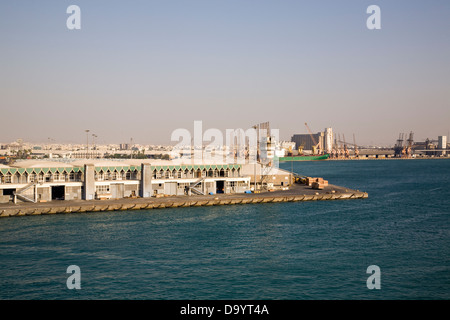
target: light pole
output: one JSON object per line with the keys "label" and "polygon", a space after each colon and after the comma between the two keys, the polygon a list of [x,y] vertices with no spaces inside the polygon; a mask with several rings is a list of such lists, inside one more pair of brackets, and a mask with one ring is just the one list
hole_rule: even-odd
{"label": "light pole", "polygon": [[86,155],[86,159],[90,158],[89,157],[89,153],[88,155],[89,149],[89,141],[88,143],[89,134],[90,130],[85,130],[87,138],[87,144]]}
{"label": "light pole", "polygon": [[[97,136],[96,134],[92,134],[93,142],[93,150],[96,150],[96,146],[95,139]],[[93,158],[94,156],[94,151],[93,153]]]}

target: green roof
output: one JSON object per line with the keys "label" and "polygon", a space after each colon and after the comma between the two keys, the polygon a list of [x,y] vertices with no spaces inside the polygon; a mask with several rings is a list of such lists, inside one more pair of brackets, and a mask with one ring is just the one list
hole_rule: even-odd
{"label": "green roof", "polygon": [[31,174],[48,173],[49,171],[53,173],[57,172],[62,173],[67,172],[65,173],[84,171],[84,169],[79,167],[53,167],[51,168],[4,168],[0,169],[0,171],[3,175],[7,175],[9,173],[13,175],[14,174],[18,172],[21,175],[25,173]]}
{"label": "green roof", "polygon": [[[38,174],[42,172],[47,173],[49,172],[54,173],[58,171],[59,173],[84,172],[84,167],[43,167],[41,168],[1,168],[0,171],[3,175],[7,175],[9,173],[13,175],[18,172],[22,175],[26,172],[29,174],[33,173]],[[217,170],[226,169],[237,169],[242,168],[240,164],[213,164],[209,165],[177,165],[155,166],[151,166],[152,170],[162,171],[168,170],[172,171],[175,169],[176,171],[181,170],[202,170],[219,169]],[[116,172],[125,171],[141,171],[142,167],[138,165],[136,166],[111,166],[95,167],[95,171],[98,172],[102,171],[107,173],[108,169],[111,172],[118,171]]]}

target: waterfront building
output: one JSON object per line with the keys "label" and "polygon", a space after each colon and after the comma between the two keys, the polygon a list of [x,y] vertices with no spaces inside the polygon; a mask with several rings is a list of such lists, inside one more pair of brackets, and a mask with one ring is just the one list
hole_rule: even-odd
{"label": "waterfront building", "polygon": [[[312,152],[315,148],[319,148],[321,151],[324,144],[324,136],[325,136],[324,132],[319,132],[316,134],[295,134],[291,137],[291,141],[296,143],[296,147],[295,147],[297,150],[302,147],[303,151]],[[313,142],[315,141],[316,143]]]}
{"label": "waterfront building", "polygon": [[[301,148],[305,151],[311,151],[315,145],[313,139],[310,134],[295,134],[291,137],[291,141],[295,143],[295,149]],[[314,140],[315,138],[317,142],[320,137],[320,134],[313,134]]]}
{"label": "waterfront building", "polygon": [[323,140],[324,138],[324,144],[323,142],[324,148],[324,152],[330,154],[332,153],[333,147],[333,132],[332,128],[325,128],[324,135]]}
{"label": "waterfront building", "polygon": [[[132,197],[142,197],[205,194],[228,193],[243,193],[251,188],[253,167],[261,165],[212,163],[192,164],[161,160],[157,162],[149,163],[138,160],[107,161],[103,160],[87,159],[70,162],[57,162],[29,160],[17,162],[11,165],[0,165],[0,203],[24,201],[37,202],[43,202],[55,200],[80,200],[113,199]],[[271,178],[272,188],[282,185],[286,187],[290,173],[279,169],[271,174],[280,178]],[[264,174],[266,180],[269,174]]]}
{"label": "waterfront building", "polygon": [[440,153],[442,155],[446,155],[446,150],[443,150],[447,148],[447,136],[438,136],[438,149],[440,149],[441,150]]}
{"label": "waterfront building", "polygon": [[323,132],[319,132],[315,134],[294,134],[291,138],[291,142],[295,143],[295,150],[300,148],[304,151],[311,152],[316,148],[320,150],[325,153],[331,153],[332,151],[334,142],[333,141],[333,128],[325,128]]}

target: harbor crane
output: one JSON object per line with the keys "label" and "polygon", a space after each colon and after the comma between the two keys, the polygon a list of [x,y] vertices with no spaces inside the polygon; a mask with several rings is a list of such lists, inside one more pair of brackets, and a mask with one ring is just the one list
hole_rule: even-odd
{"label": "harbor crane", "polygon": [[354,152],[356,158],[360,157],[359,156],[359,151],[358,147],[356,143],[355,136],[355,134],[353,134],[353,138]]}
{"label": "harbor crane", "polygon": [[345,158],[348,158],[349,156],[349,151],[347,145],[345,141],[345,136],[343,133],[344,153]]}
{"label": "harbor crane", "polygon": [[403,140],[404,135],[403,133],[399,133],[399,138],[397,139],[397,143],[395,144],[394,149],[395,157],[401,157],[402,152],[403,148],[403,144],[404,138]]}
{"label": "harbor crane", "polygon": [[409,135],[409,137],[407,141],[407,144],[405,152],[406,157],[411,157],[413,144],[414,144],[413,137],[413,132],[411,131]]}
{"label": "harbor crane", "polygon": [[345,149],[342,144],[342,143],[346,143],[345,142],[341,140],[340,134],[338,134],[338,138],[337,142],[340,142],[338,143],[337,144],[337,157],[340,158],[340,157],[345,155]]}
{"label": "harbor crane", "polygon": [[412,148],[414,143],[413,138],[413,132],[411,131],[407,140],[406,139],[406,134],[404,133],[400,133],[395,145],[394,148],[395,157],[410,157],[412,153]]}
{"label": "harbor crane", "polygon": [[337,135],[336,133],[334,142],[333,146],[332,155],[334,158],[339,158],[340,156],[340,151],[338,141]]}
{"label": "harbor crane", "polygon": [[[338,140],[335,140],[335,143],[339,142],[344,144],[344,151],[342,151],[346,154],[349,154],[349,150],[348,150],[347,145],[353,146],[354,150],[355,157],[359,157],[359,148],[360,148],[356,143],[355,136],[353,133],[353,143],[347,142],[345,141],[345,137],[343,134],[343,140],[340,140],[340,134]],[[346,149],[347,151],[345,151]]]}
{"label": "harbor crane", "polygon": [[[317,154],[321,154],[321,150],[322,152],[320,145],[320,140],[318,143],[316,140],[314,137],[314,136],[307,123],[305,121],[305,125],[312,140],[314,144],[312,147],[312,150],[313,154]],[[317,153],[316,152],[317,150]]]}

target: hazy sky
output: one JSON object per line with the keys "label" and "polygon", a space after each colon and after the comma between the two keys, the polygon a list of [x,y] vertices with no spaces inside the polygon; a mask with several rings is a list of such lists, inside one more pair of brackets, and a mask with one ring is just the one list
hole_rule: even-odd
{"label": "hazy sky", "polygon": [[[0,5],[0,142],[10,142],[19,138],[31,142],[47,142],[49,138],[62,142],[86,142],[85,128],[98,136],[98,143],[127,142],[132,138],[137,143],[169,144],[172,131],[178,128],[193,130],[193,120],[202,120],[204,129],[248,128],[253,124],[269,121],[272,127],[280,129],[281,139],[289,140],[293,133],[306,133],[304,122],[315,132],[330,127],[350,140],[354,133],[358,144],[393,144],[401,132],[414,131],[416,141],[448,134],[450,129],[450,0],[415,1],[345,0],[340,1],[262,0],[239,0],[77,1],[35,1],[1,0]],[[370,30],[366,27],[367,7],[373,3],[381,8],[381,30]],[[68,30],[66,8],[73,3],[81,8],[81,30]]]}

